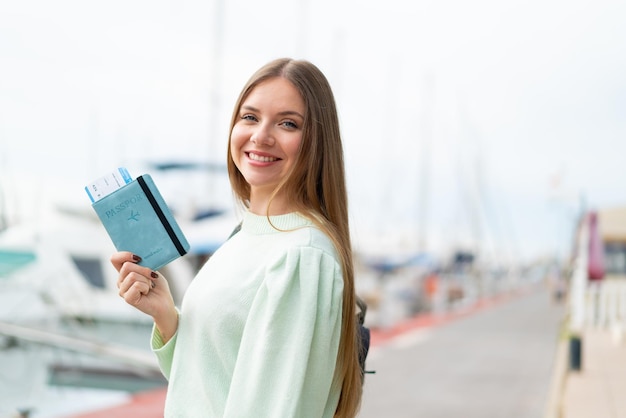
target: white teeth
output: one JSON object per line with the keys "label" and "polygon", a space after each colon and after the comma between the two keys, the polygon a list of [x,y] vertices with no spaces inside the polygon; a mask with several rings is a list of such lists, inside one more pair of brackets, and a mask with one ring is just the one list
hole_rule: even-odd
{"label": "white teeth", "polygon": [[267,157],[258,155],[251,152],[249,154],[250,159],[261,162],[272,162],[278,160],[277,158],[271,157]]}

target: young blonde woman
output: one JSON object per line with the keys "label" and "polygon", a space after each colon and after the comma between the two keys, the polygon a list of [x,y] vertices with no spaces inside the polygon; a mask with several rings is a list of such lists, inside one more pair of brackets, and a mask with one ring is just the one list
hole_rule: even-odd
{"label": "young blonde woman", "polygon": [[231,123],[227,164],[233,190],[244,211],[241,230],[225,243],[202,268],[188,289],[179,310],[174,304],[165,279],[159,274],[136,264],[141,256],[125,252],[114,253],[111,260],[118,271],[120,295],[130,304],[153,317],[155,324],[151,343],[162,370],[169,382],[165,410],[165,417],[227,417],[258,418],[355,417],[359,408],[362,388],[362,373],[359,364],[360,339],[358,329],[342,146],[335,101],[327,79],[317,67],[306,61],[279,59],[269,63],[257,71],[244,87],[236,103]]}

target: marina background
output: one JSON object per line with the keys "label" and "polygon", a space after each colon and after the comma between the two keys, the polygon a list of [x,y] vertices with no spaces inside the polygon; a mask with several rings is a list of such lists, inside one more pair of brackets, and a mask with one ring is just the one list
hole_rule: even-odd
{"label": "marina background", "polygon": [[[190,257],[167,268],[178,299],[203,259],[227,236],[237,220],[224,168],[229,119],[238,91],[253,71],[270,59],[286,56],[311,60],[327,75],[337,98],[344,142],[354,244],[358,257],[357,286],[370,305],[369,326],[384,333],[415,313],[447,313],[514,292],[559,285],[571,258],[579,218],[588,211],[626,205],[626,117],[626,2],[614,0],[589,1],[363,1],[211,0],[98,2],[26,0],[0,3],[0,335],[0,418],[21,406],[33,409],[31,417],[68,418],[71,413],[126,403],[138,387],[163,387],[154,363],[144,358],[151,323],[127,309],[115,296],[114,273],[106,261],[113,248],[94,215],[83,187],[92,180],[122,165],[134,176],[151,173],[195,248]],[[442,273],[439,293],[427,293],[432,272]],[[538,298],[536,303],[557,322],[559,311]],[[141,366],[122,374],[130,358]],[[212,211],[221,215],[199,220],[198,214]],[[7,329],[6,322],[26,327]]]}
{"label": "marina background", "polygon": [[[277,56],[311,59],[326,72],[336,92],[344,137],[354,228],[369,244],[371,235],[433,251],[443,249],[452,242],[489,244],[492,252],[507,250],[513,257],[531,258],[558,250],[563,256],[569,244],[572,221],[581,205],[603,207],[624,203],[618,182],[626,173],[623,162],[626,128],[625,33],[626,4],[621,1],[522,1],[436,2],[268,1],[97,2],[24,0],[0,5],[0,164],[2,211],[6,223],[31,220],[37,215],[37,199],[47,189],[83,205],[82,185],[114,167],[125,164],[135,176],[143,163],[167,160],[223,162],[231,108],[242,84],[256,67]],[[227,203],[231,196],[221,193],[213,198]]]}

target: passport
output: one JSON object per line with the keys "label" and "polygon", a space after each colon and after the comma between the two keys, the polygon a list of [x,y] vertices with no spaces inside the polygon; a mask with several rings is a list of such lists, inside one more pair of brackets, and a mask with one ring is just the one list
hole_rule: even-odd
{"label": "passport", "polygon": [[174,260],[186,254],[189,250],[190,246],[169,208],[164,200],[150,175],[145,174],[93,203],[92,206],[118,251],[130,251],[143,259],[137,264],[157,270]]}

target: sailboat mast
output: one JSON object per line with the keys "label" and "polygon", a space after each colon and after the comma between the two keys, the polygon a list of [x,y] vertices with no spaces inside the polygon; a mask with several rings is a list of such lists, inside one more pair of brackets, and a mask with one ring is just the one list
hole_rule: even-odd
{"label": "sailboat mast", "polygon": [[420,172],[419,178],[418,203],[418,251],[423,252],[428,252],[428,217],[429,199],[430,165],[432,137],[432,126],[434,95],[434,81],[432,75],[424,76],[423,98],[421,143],[420,162],[419,168]]}
{"label": "sailboat mast", "polygon": [[223,32],[224,10],[223,0],[216,0],[214,4],[213,23],[213,31],[212,40],[210,48],[210,57],[209,64],[211,67],[211,78],[209,87],[210,91],[209,104],[209,109],[208,152],[207,159],[208,163],[207,182],[207,194],[209,197],[209,205],[213,205],[215,201],[215,178],[212,168],[215,164],[216,150],[216,143],[219,132],[218,125],[218,121],[220,106],[220,88],[222,76],[223,46]]}

